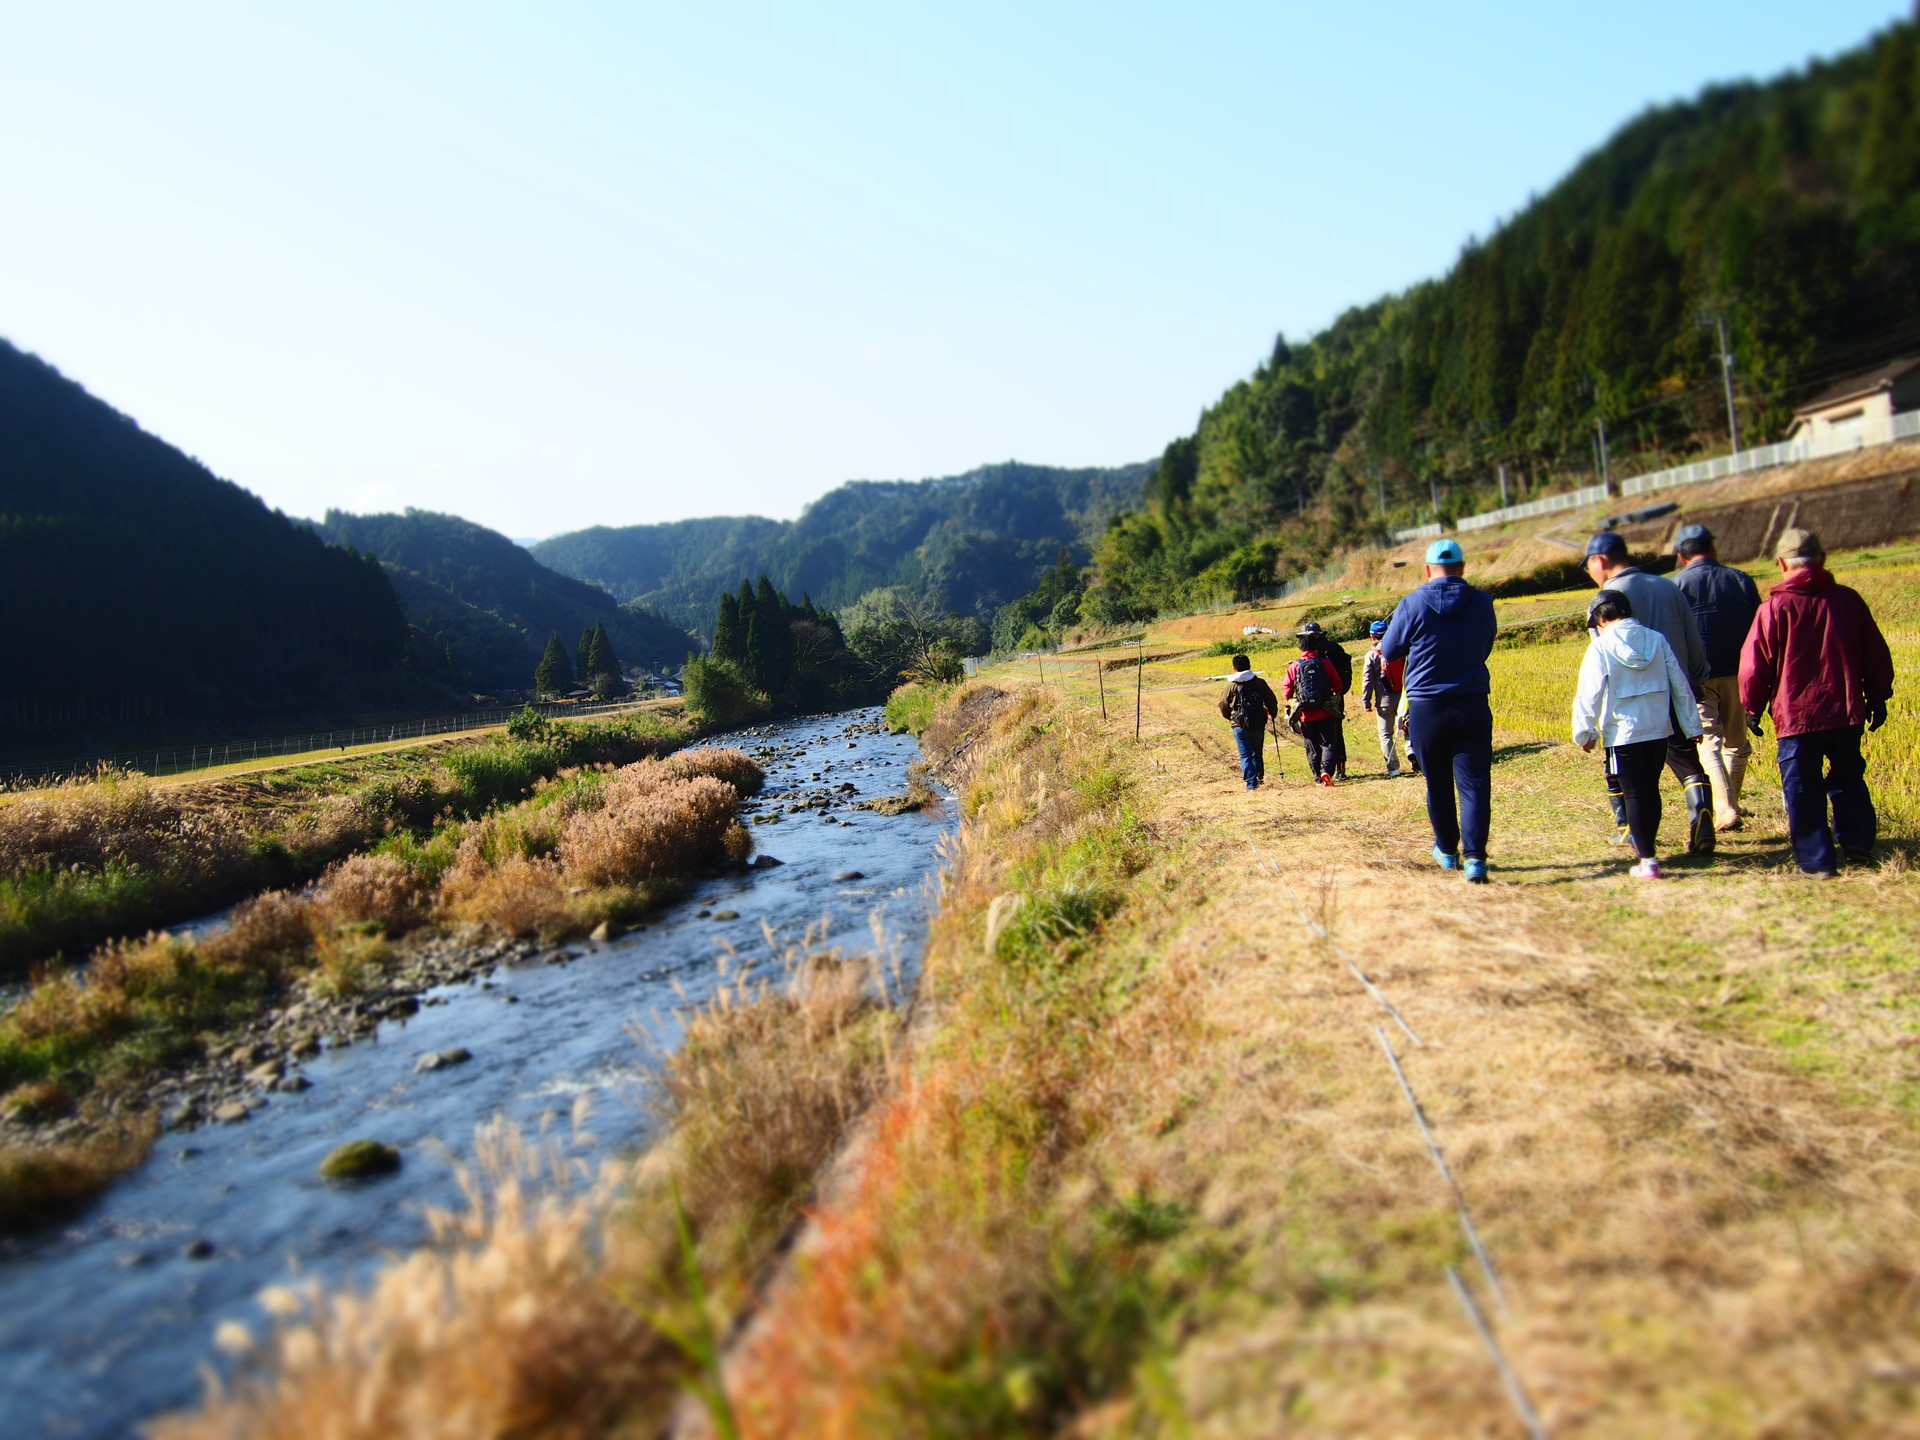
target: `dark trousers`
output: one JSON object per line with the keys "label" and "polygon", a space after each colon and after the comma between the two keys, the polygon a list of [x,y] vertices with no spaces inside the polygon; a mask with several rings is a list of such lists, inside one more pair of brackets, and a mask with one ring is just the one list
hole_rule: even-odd
{"label": "dark trousers", "polygon": [[1485,859],[1490,816],[1492,718],[1487,695],[1449,693],[1410,700],[1409,744],[1426,782],[1428,812],[1436,845],[1447,853],[1459,852],[1468,858]]}
{"label": "dark trousers", "polygon": [[1300,731],[1304,742],[1309,773],[1316,778],[1334,773],[1344,760],[1344,748],[1341,722],[1339,717],[1331,717],[1301,722]]}
{"label": "dark trousers", "polygon": [[1655,844],[1663,807],[1660,785],[1661,768],[1669,757],[1669,742],[1664,738],[1607,748],[1607,772],[1610,789],[1616,788],[1623,801],[1625,818],[1636,853],[1642,859],[1655,858]]}
{"label": "dark trousers", "polygon": [[1248,788],[1254,788],[1264,780],[1264,748],[1265,726],[1232,727],[1240,760],[1242,777]]}
{"label": "dark trousers", "polygon": [[[1865,778],[1865,762],[1861,752],[1862,726],[1853,726],[1777,738],[1776,745],[1791,843],[1801,870],[1811,873],[1838,869],[1835,842],[1846,851],[1870,851],[1877,836],[1877,818]],[[1829,803],[1832,814],[1831,828],[1828,822]]]}

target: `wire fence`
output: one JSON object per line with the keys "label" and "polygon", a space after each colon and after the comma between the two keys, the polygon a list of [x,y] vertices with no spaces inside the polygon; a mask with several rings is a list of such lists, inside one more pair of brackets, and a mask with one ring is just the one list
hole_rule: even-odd
{"label": "wire fence", "polygon": [[[1454,531],[1464,533],[1489,528],[1513,521],[1575,509],[1606,500],[1612,492],[1624,498],[1862,450],[1920,436],[1920,410],[1884,416],[1870,416],[1829,426],[1793,439],[1728,455],[1624,478],[1613,486],[1595,485],[1521,504],[1463,517],[1453,524]],[[1438,522],[1391,532],[1396,543],[1438,538],[1446,529]]]}
{"label": "wire fence", "polygon": [[32,762],[0,763],[0,784],[12,789],[31,788],[111,770],[139,771],[150,776],[167,776],[257,760],[474,731],[502,726],[525,707],[549,718],[577,718],[614,714],[635,709],[642,701],[628,700],[571,704],[548,703],[473,711],[458,715],[325,730],[314,730],[268,739],[237,740],[123,751],[77,758],[69,762]]}

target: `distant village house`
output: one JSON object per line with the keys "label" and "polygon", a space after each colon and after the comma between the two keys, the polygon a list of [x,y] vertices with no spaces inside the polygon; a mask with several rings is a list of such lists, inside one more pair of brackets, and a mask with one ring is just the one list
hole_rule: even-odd
{"label": "distant village house", "polygon": [[1790,439],[1820,441],[1834,432],[1890,419],[1896,413],[1920,409],[1920,357],[1906,358],[1845,379],[1796,409]]}

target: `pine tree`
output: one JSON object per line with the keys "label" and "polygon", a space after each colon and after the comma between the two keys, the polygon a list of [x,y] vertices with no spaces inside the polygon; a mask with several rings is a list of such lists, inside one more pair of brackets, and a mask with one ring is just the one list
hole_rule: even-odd
{"label": "pine tree", "polygon": [[762,574],[754,601],[754,616],[759,628],[758,684],[778,703],[782,703],[791,695],[793,688],[793,648],[791,632],[792,608],[784,596],[774,588],[768,577]]}
{"label": "pine tree", "polygon": [[537,692],[546,695],[560,695],[572,686],[575,676],[565,648],[557,633],[550,636],[536,671],[535,684]]}
{"label": "pine tree", "polygon": [[724,592],[720,597],[711,653],[717,658],[726,660],[737,665],[744,663],[744,622],[735,596],[730,592]]}
{"label": "pine tree", "polygon": [[575,654],[575,674],[581,682],[590,681],[593,675],[598,673],[596,647],[596,627],[590,624],[582,632]]}
{"label": "pine tree", "polygon": [[747,621],[742,663],[745,670],[755,686],[772,696],[773,692],[767,680],[767,671],[765,638],[767,631],[757,610],[750,613]]}
{"label": "pine tree", "polygon": [[622,667],[603,623],[596,623],[595,630],[597,663],[594,673],[607,675],[617,680],[621,677]]}

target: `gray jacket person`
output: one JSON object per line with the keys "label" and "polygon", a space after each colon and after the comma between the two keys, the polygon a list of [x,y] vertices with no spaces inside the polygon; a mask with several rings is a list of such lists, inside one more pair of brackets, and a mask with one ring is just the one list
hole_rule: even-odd
{"label": "gray jacket person", "polygon": [[[1603,531],[1592,536],[1586,548],[1586,569],[1597,586],[1625,594],[1637,622],[1661,633],[1667,639],[1697,698],[1709,675],[1707,656],[1691,606],[1675,582],[1643,570],[1632,563],[1624,538],[1614,531]],[[1667,766],[1683,784],[1688,812],[1688,853],[1712,853],[1716,836],[1714,794],[1700,757],[1698,741],[1684,736],[1689,728],[1676,717],[1668,740]],[[1616,776],[1607,775],[1608,792],[1615,823],[1614,842],[1625,843],[1629,838],[1625,797]]]}

